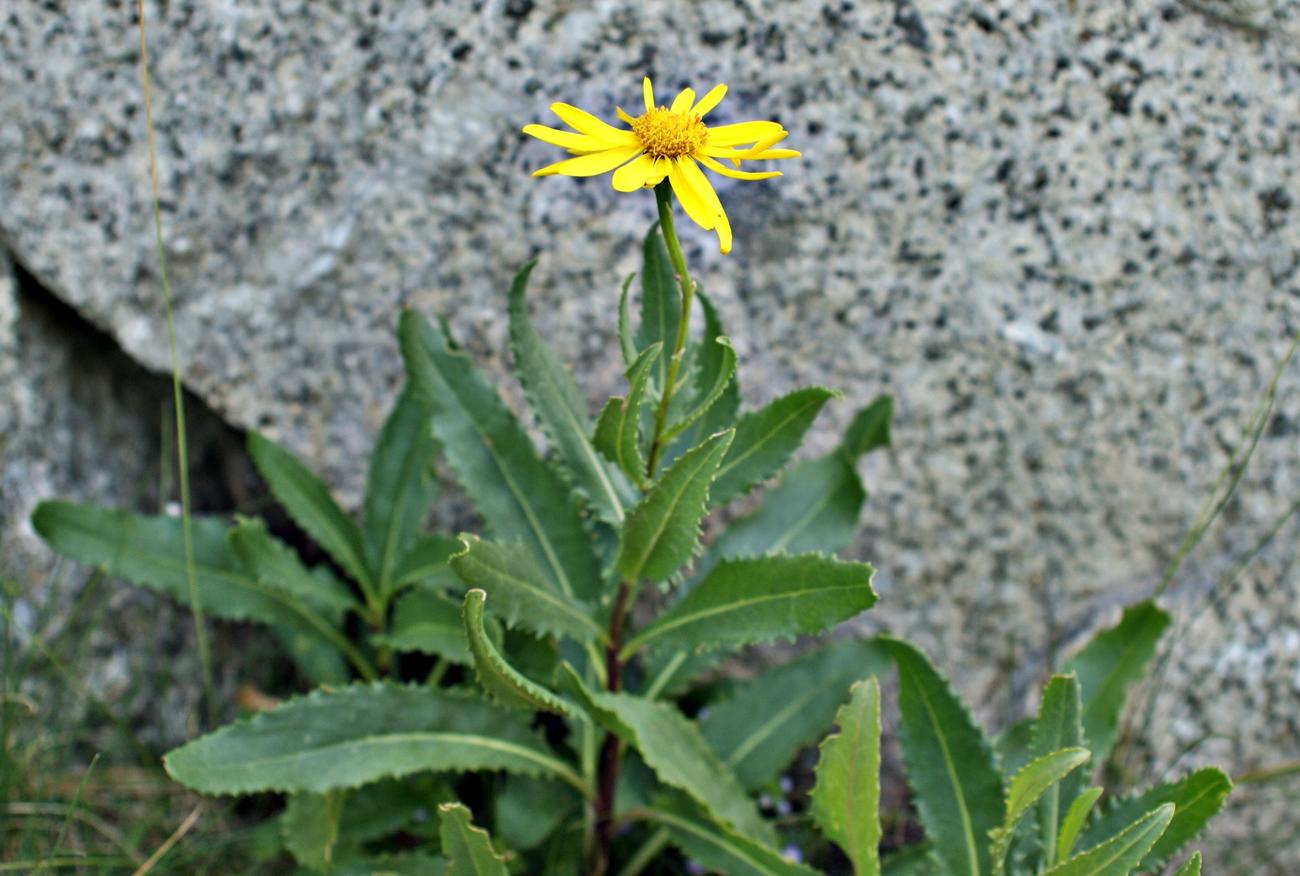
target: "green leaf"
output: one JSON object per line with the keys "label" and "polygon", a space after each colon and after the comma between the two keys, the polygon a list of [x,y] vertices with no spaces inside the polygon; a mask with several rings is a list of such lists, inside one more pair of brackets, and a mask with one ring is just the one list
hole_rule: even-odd
{"label": "green leaf", "polygon": [[661,344],[655,375],[657,385],[662,391],[679,328],[681,317],[681,294],[658,223],[654,223],[648,232],[643,242],[643,265],[641,275],[640,320],[636,335],[636,348],[645,350],[655,343]]}
{"label": "green leaf", "polygon": [[841,443],[841,451],[852,460],[876,449],[892,446],[890,431],[893,411],[893,400],[891,396],[881,395],[857,413],[846,430]]}
{"label": "green leaf", "polygon": [[856,876],[879,876],[879,845],[882,831],[879,818],[881,717],[879,681],[873,675],[852,687],[850,701],[837,712],[835,722],[840,730],[823,741],[816,770],[816,784],[812,792],[811,815],[823,834],[843,849],[852,863]]}
{"label": "green leaf", "polygon": [[1056,843],[1055,860],[1045,859],[1044,863],[1050,864],[1063,862],[1072,855],[1074,847],[1091,811],[1105,790],[1100,787],[1091,787],[1082,791],[1074,798],[1062,820]]}
{"label": "green leaf", "polygon": [[391,593],[401,580],[397,572],[399,564],[416,539],[437,489],[432,460],[437,449],[430,428],[429,411],[409,386],[400,392],[382,428],[371,456],[364,502],[364,531],[369,552],[370,566],[381,594]]}
{"label": "green leaf", "polygon": [[633,498],[627,483],[600,458],[588,437],[592,431],[586,399],[569,370],[539,336],[529,320],[525,298],[527,280],[536,262],[532,260],[520,270],[511,286],[508,307],[512,351],[515,358],[515,369],[528,401],[548,439],[556,460],[567,474],[573,487],[584,497],[597,517],[617,527],[624,519],[624,508]]}
{"label": "green leaf", "polygon": [[451,570],[448,562],[451,556],[464,550],[459,538],[443,533],[431,533],[419,537],[408,549],[398,563],[393,572],[392,590],[396,591],[413,584],[418,584],[430,589],[445,589],[458,583],[458,579]]}
{"label": "green leaf", "polygon": [[925,655],[905,641],[886,637],[880,640],[893,656],[899,672],[900,737],[904,764],[915,795],[920,820],[937,856],[954,876],[979,876],[992,870],[986,842],[987,834],[1001,822],[1004,809],[1003,785],[991,747],[947,682]]}
{"label": "green leaf", "polygon": [[633,340],[630,326],[629,307],[629,292],[631,284],[637,274],[628,274],[622,285],[619,303],[617,329],[620,348],[625,368],[631,365],[637,356],[637,349]]}
{"label": "green leaf", "polygon": [[991,844],[990,853],[993,859],[995,873],[1003,873],[1005,858],[1015,829],[1027,811],[1050,789],[1054,789],[1064,777],[1087,762],[1090,757],[1089,751],[1081,746],[1063,749],[1039,756],[1020,770],[1011,778],[1006,800],[1005,815],[1002,826],[990,831]]}
{"label": "green leaf", "polygon": [[847,640],[834,643],[762,673],[738,686],[729,700],[711,704],[698,723],[705,738],[722,759],[734,771],[744,787],[752,792],[776,777],[788,765],[799,748],[817,741],[826,732],[854,682],[888,668],[889,656],[872,640]]}
{"label": "green leaf", "polygon": [[[314,680],[341,683],[348,677],[338,652],[341,635],[334,625],[285,590],[265,587],[244,569],[226,542],[227,523],[215,518],[194,517],[192,523],[195,583],[199,605],[206,615],[231,620],[260,622],[269,626],[286,645],[305,672]],[[182,605],[190,605],[181,519],[144,516],[108,508],[64,502],[42,502],[31,516],[34,528],[56,552],[167,595]]]}
{"label": "green leaf", "polygon": [[722,505],[779,471],[801,443],[804,435],[826,402],[839,394],[823,387],[807,387],[778,398],[756,411],[743,415],[737,423],[734,442],[718,470],[710,496],[711,506]]}
{"label": "green leaf", "polygon": [[1066,663],[1061,672],[1077,674],[1082,691],[1083,703],[1082,719],[1085,737],[1097,761],[1104,760],[1113,745],[1114,737],[1129,686],[1141,678],[1162,634],[1170,622],[1169,616],[1149,600],[1126,607],[1118,625],[1100,632],[1073,658]]}
{"label": "green leaf", "polygon": [[642,486],[646,484],[645,462],[641,447],[640,426],[640,414],[651,370],[657,360],[658,346],[653,345],[640,354],[626,372],[629,388],[626,397],[616,397],[609,399],[602,410],[595,428],[593,444],[599,452],[616,465],[635,484]]}
{"label": "green leaf", "polygon": [[354,850],[399,833],[412,837],[434,838],[438,828],[428,820],[429,809],[437,803],[455,801],[455,796],[446,780],[455,778],[426,773],[401,779],[388,779],[348,791],[342,812],[336,858],[342,858],[344,845]]}
{"label": "green leaf", "polygon": [[330,872],[330,876],[449,876],[448,861],[442,857],[419,852],[390,853],[353,859],[335,866]]}
{"label": "green leaf", "polygon": [[537,779],[525,776],[506,776],[502,787],[498,786],[493,796],[495,818],[494,828],[498,836],[512,848],[519,850],[529,850],[542,844],[559,828],[560,824],[578,812],[580,800],[570,788],[556,782]]}
{"label": "green leaf", "polygon": [[691,859],[711,872],[724,873],[730,876],[814,876],[817,872],[785,858],[772,849],[710,821],[658,808],[642,810],[640,814],[646,819],[659,824],[668,831],[669,841]]}
{"label": "green leaf", "polygon": [[429,688],[378,683],[315,691],[190,742],[164,756],[164,766],[173,779],[194,790],[210,794],[242,794],[266,791],[319,793],[428,770],[456,772],[499,769],[528,775],[557,777],[586,792],[586,785],[568,764],[556,758],[530,728],[528,717],[474,698]]}
{"label": "green leaf", "polygon": [[511,626],[521,626],[543,635],[569,636],[581,643],[604,637],[604,632],[589,614],[586,608],[553,587],[538,568],[531,555],[521,546],[496,544],[465,533],[460,538],[465,549],[451,559],[451,566],[467,585],[481,589],[493,597],[492,612]]}
{"label": "green leaf", "polygon": [[1003,730],[994,743],[995,752],[1001,764],[1004,775],[1009,776],[1025,766],[1032,758],[1031,752],[1035,722],[1034,715],[1019,719]]}
{"label": "green leaf", "polygon": [[885,876],[933,876],[937,873],[944,873],[941,863],[935,856],[932,845],[928,841],[908,845],[886,857],[882,862],[881,873]]}
{"label": "green leaf", "polygon": [[735,353],[733,347],[719,343],[726,336],[711,299],[700,290],[696,290],[704,320],[704,325],[699,356],[699,368],[696,375],[696,398],[702,398],[711,393],[711,387],[715,385],[720,374],[730,372],[721,394],[713,404],[708,406],[697,425],[697,435],[705,436],[734,426],[740,403],[739,385],[735,371]]}
{"label": "green leaf", "polygon": [[385,646],[397,652],[412,652],[435,655],[460,665],[469,665],[473,660],[465,634],[461,609],[458,604],[442,594],[413,588],[396,599],[387,634],[375,634],[370,638],[375,645]]}
{"label": "green leaf", "polygon": [[736,366],[736,355],[730,339],[725,337],[716,338],[714,343],[722,352],[709,357],[707,361],[702,363],[701,374],[707,369],[712,382],[699,388],[699,392],[692,398],[689,411],[665,430],[662,441],[667,442],[680,435],[702,418],[714,404],[720,400],[727,389],[731,385]]}
{"label": "green leaf", "polygon": [[270,535],[263,521],[253,518],[237,517],[235,525],[228,531],[226,537],[231,550],[249,574],[267,589],[276,590],[328,613],[335,621],[345,610],[357,610],[360,606],[344,584],[332,575],[315,574],[303,566],[297,554],[286,545]]}
{"label": "green leaf", "polygon": [[438,331],[409,309],[402,314],[400,332],[402,351],[412,383],[433,410],[433,432],[443,448],[444,458],[498,539],[521,542],[559,592],[585,600],[595,598],[601,589],[600,571],[591,540],[560,476],[540,459],[526,433],[495,392],[463,353],[454,347],[444,330]]}
{"label": "green leaf", "polygon": [[441,826],[440,837],[443,852],[450,860],[447,876],[508,876],[508,870],[505,865],[506,857],[496,854],[487,831],[472,825],[470,811],[464,805],[457,803],[440,804],[438,809]]}
{"label": "green leaf", "polygon": [[1189,774],[1179,781],[1157,785],[1136,796],[1115,802],[1082,834],[1085,847],[1098,843],[1138,817],[1162,804],[1174,804],[1177,808],[1169,825],[1141,862],[1140,868],[1146,870],[1160,866],[1200,833],[1210,819],[1221,810],[1232,788],[1232,781],[1221,769],[1204,767]]}
{"label": "green leaf", "polygon": [[659,478],[629,514],[624,524],[614,568],[625,581],[634,582],[644,579],[654,582],[666,578],[691,559],[699,543],[699,523],[707,509],[706,503],[714,473],[732,441],[733,432],[724,432],[713,436],[675,461]]}
{"label": "green leaf", "polygon": [[328,871],[332,862],[334,847],[338,839],[340,817],[347,793],[343,791],[333,791],[325,794],[294,794],[289,797],[279,823],[281,836],[285,847],[300,866],[319,871]]}
{"label": "green leaf", "polygon": [[[1067,675],[1055,675],[1047,683],[1032,731],[1031,756],[1040,758],[1054,751],[1085,745],[1081,721],[1081,699],[1080,686],[1076,677]],[[1039,836],[1043,851],[1043,860],[1050,863],[1055,860],[1057,836],[1059,832],[1062,800],[1073,800],[1081,791],[1086,780],[1086,773],[1081,770],[1064,777],[1061,782],[1048,788],[1040,801],[1038,816]]]}
{"label": "green leaf", "polygon": [[501,705],[532,711],[541,711],[578,718],[576,710],[554,694],[528,679],[512,668],[490,640],[484,628],[484,605],[487,593],[479,589],[471,589],[466,594],[463,607],[464,629],[473,655],[476,674],[483,688]]}
{"label": "green leaf", "polygon": [[622,649],[625,657],[646,646],[675,649],[731,647],[821,631],[874,606],[877,597],[871,585],[874,569],[865,563],[841,561],[815,554],[722,560],[693,590],[638,633]]}
{"label": "green leaf", "polygon": [[1202,865],[1202,857],[1199,851],[1193,854],[1172,876],[1200,876]]}
{"label": "green leaf", "polygon": [[697,725],[685,717],[672,705],[621,693],[590,692],[566,663],[571,690],[582,700],[588,712],[602,725],[640,752],[646,764],[664,784],[683,791],[721,822],[752,838],[768,842],[774,835],[772,829],[763,819],[733,773],[719,760],[701,734]]}
{"label": "green leaf", "polygon": [[1165,804],[1143,816],[1122,832],[1106,842],[1048,870],[1045,876],[1126,876],[1136,868],[1147,852],[1156,843],[1174,816],[1174,804]]}
{"label": "green leaf", "polygon": [[247,451],[274,496],[302,529],[309,535],[356,581],[368,592],[375,591],[375,584],[367,563],[364,539],[358,526],[335,502],[324,483],[285,448],[256,432],[250,431],[247,437]]}

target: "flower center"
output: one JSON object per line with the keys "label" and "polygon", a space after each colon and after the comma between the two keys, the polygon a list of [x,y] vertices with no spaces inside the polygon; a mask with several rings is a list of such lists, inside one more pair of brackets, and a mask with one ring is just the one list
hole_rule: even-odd
{"label": "flower center", "polygon": [[692,154],[705,144],[708,129],[698,116],[682,113],[674,113],[663,107],[657,107],[632,120],[630,124],[645,153],[654,158],[673,158]]}

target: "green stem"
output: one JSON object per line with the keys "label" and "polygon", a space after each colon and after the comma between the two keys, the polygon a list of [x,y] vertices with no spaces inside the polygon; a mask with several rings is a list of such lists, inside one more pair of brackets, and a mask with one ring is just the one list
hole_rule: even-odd
{"label": "green stem", "polygon": [[647,461],[646,474],[649,479],[653,477],[663,450],[665,426],[687,340],[694,289],[674,226],[672,211],[672,196],[670,184],[666,180],[655,187],[660,227],[681,292],[680,319],[666,377],[661,392],[659,404],[655,411],[654,433]]}
{"label": "green stem", "polygon": [[143,0],[138,0],[137,7],[140,43],[140,62],[156,248],[164,305],[172,378],[173,399],[176,425],[176,445],[180,494],[182,529],[189,605],[193,620],[208,714],[210,724],[214,710],[212,666],[195,573],[186,429],[183,398],[169,278],[162,230],[156,147],[152,114]]}
{"label": "green stem", "polygon": [[669,835],[667,830],[661,828],[650,837],[619,872],[617,876],[638,876],[649,865],[668,843]]}

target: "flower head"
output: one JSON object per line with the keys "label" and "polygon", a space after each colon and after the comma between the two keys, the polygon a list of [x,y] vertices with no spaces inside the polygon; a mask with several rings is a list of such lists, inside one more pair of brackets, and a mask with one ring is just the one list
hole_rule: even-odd
{"label": "flower head", "polygon": [[720,175],[743,180],[760,180],[782,175],[776,171],[740,171],[743,162],[799,157],[799,151],[774,147],[789,134],[780,124],[772,121],[755,121],[709,127],[702,119],[720,103],[728,88],[720,83],[697,101],[693,89],[685,88],[668,106],[656,105],[650,78],[643,79],[644,112],[635,118],[618,107],[617,115],[629,128],[617,128],[582,110],[564,103],[552,103],[551,109],[571,130],[561,130],[537,124],[526,125],[522,132],[565,149],[575,156],[535,171],[534,176],[559,174],[578,177],[594,176],[612,171],[612,187],[625,192],[656,185],[667,179],[687,215],[701,228],[717,231],[721,253],[730,252],[732,235],[729,222],[718,195],[700,165]]}

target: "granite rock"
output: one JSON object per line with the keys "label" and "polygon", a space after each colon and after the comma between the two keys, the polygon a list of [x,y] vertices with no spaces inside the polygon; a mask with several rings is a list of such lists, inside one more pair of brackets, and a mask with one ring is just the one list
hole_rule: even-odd
{"label": "granite rock", "polygon": [[[777,117],[806,156],[779,181],[720,185],[737,234],[734,254],[721,258],[707,234],[686,231],[691,257],[738,344],[746,398],[754,404],[804,382],[832,383],[850,398],[823,417],[810,442],[824,449],[859,403],[884,390],[897,396],[896,451],[865,463],[875,495],[855,552],[879,563],[882,603],[865,628],[887,627],[918,639],[992,720],[1018,707],[1047,663],[1154,586],[1300,325],[1297,149],[1300,143],[1300,5],[1293,1],[1156,0],[1146,4],[1050,0],[788,3],[454,2],[211,4],[174,0],[148,8],[167,237],[186,383],[230,423],[281,438],[326,474],[345,501],[356,503],[366,452],[401,373],[392,332],[403,304],[445,314],[471,353],[497,376],[505,373],[504,289],[518,264],[541,253],[533,292],[538,325],[586,373],[593,400],[617,385],[611,316],[618,280],[632,270],[653,199],[616,195],[604,180],[530,179],[526,173],[554,156],[518,132],[559,98],[605,115],[636,100],[641,73],[653,73],[660,88],[732,84],[717,118]],[[165,365],[130,5],[79,4],[58,12],[31,5],[10,11],[0,46],[0,234],[42,282],[151,368]],[[1184,566],[1165,600],[1179,618],[1149,730],[1134,756],[1151,775],[1220,757],[1235,771],[1297,758],[1299,623],[1290,536],[1277,539],[1240,575],[1231,570],[1290,505],[1300,486],[1300,401],[1285,375],[1274,420],[1224,517]]]}

